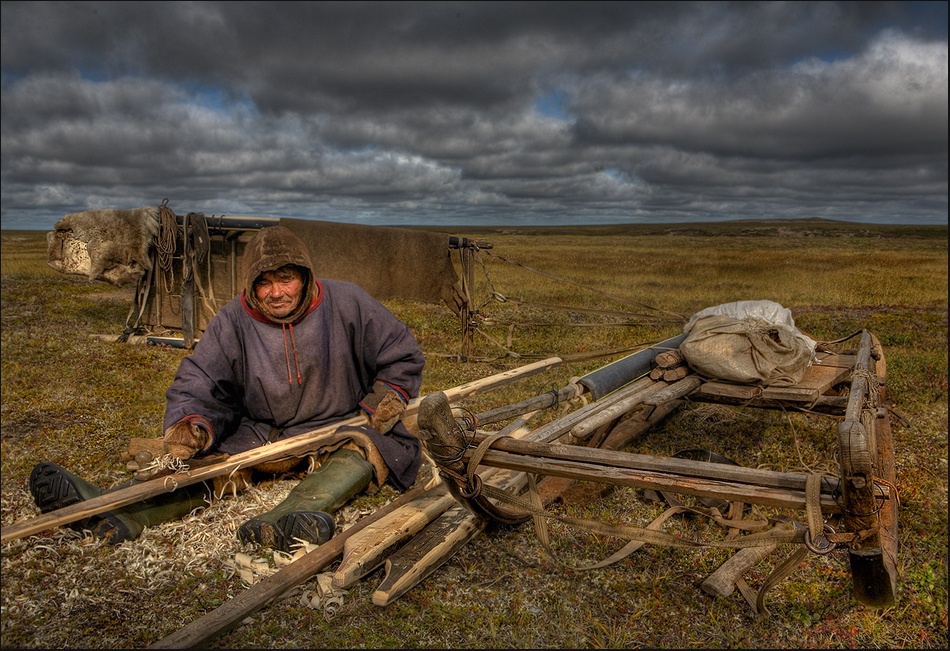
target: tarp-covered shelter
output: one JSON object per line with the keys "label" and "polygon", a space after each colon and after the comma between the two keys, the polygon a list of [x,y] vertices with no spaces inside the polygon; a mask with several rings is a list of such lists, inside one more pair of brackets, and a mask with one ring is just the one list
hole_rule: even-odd
{"label": "tarp-covered shelter", "polygon": [[413,228],[385,227],[300,219],[211,216],[196,212],[178,216],[165,204],[159,207],[145,207],[129,210],[89,210],[65,215],[48,235],[48,265],[61,272],[120,285],[136,282],[135,298],[123,336],[147,334],[181,336],[186,347],[191,347],[215,313],[241,290],[241,260],[245,246],[257,230],[278,224],[292,230],[308,244],[317,276],[356,282],[379,300],[399,298],[444,304],[456,314],[463,314],[469,308],[467,277],[460,278],[452,259],[452,249],[463,250],[470,246],[467,239]]}

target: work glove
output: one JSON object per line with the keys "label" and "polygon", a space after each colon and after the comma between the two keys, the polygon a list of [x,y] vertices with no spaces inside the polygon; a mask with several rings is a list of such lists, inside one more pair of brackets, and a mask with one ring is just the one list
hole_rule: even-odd
{"label": "work glove", "polygon": [[379,432],[383,434],[388,433],[400,418],[406,408],[407,402],[400,393],[384,382],[378,380],[373,383],[373,390],[359,404],[368,416],[370,425]]}
{"label": "work glove", "polygon": [[163,438],[163,449],[165,453],[182,460],[190,459],[199,452],[205,451],[210,447],[212,442],[211,425],[203,416],[191,415],[183,418],[165,430]]}

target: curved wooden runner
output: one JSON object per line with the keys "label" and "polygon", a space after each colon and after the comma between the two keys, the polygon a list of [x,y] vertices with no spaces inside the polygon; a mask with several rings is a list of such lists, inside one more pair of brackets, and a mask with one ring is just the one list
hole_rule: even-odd
{"label": "curved wooden runner", "polygon": [[863,604],[875,607],[893,606],[896,602],[897,506],[897,494],[886,500],[877,478],[883,479],[889,487],[895,486],[896,476],[888,414],[884,402],[886,365],[880,344],[871,333],[864,331],[859,345],[845,417],[838,427],[839,451],[841,472],[842,520],[845,530],[859,535],[849,546],[849,557],[856,599]]}

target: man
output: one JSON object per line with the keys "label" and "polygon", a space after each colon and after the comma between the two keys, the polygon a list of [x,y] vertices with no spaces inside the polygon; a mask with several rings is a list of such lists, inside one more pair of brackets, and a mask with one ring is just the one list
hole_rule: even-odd
{"label": "man", "polygon": [[[184,358],[166,395],[163,444],[165,453],[194,465],[284,439],[363,413],[368,417],[364,425],[341,427],[321,440],[312,458],[318,465],[277,507],[240,525],[238,539],[287,551],[301,540],[320,545],[334,535],[333,511],[372,484],[377,488],[387,481],[401,492],[413,484],[421,463],[421,445],[399,419],[408,401],[418,395],[425,359],[409,328],[370,295],[353,283],[315,278],[309,252],[301,240],[287,228],[276,226],[261,229],[247,245],[243,261],[244,290],[214,316],[190,356]],[[137,537],[145,526],[179,518],[228,490],[237,491],[249,486],[254,472],[284,473],[310,459],[311,455],[246,468],[216,480],[213,487],[200,483],[71,524],[117,543]],[[29,488],[43,513],[103,494],[104,492],[52,463],[40,463],[32,471]]]}

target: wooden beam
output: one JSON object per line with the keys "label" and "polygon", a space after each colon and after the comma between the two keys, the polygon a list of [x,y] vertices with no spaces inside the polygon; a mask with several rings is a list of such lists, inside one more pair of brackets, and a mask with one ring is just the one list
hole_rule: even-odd
{"label": "wooden beam", "polygon": [[[558,461],[577,462],[579,469],[588,466],[593,469],[587,480],[598,481],[598,473],[612,468],[642,471],[657,476],[657,481],[664,483],[677,481],[684,478],[721,481],[805,493],[807,478],[805,474],[779,472],[683,458],[646,455],[620,451],[561,444],[548,444],[532,441],[502,438],[495,441],[482,460],[482,465],[511,468],[511,463],[520,463],[513,459],[514,455],[530,458],[530,465],[536,467],[543,466],[546,461]],[[839,480],[834,477],[823,477],[821,483],[821,493],[830,497],[838,490]],[[487,437],[480,435],[473,441],[476,445]],[[491,456],[497,451],[508,455]],[[467,460],[472,456],[470,451],[462,460]],[[668,475],[670,480],[662,479],[658,475]]]}
{"label": "wooden beam", "polygon": [[427,528],[424,535],[417,536],[385,560],[385,576],[372,596],[372,603],[383,608],[429,576],[484,529],[488,521],[475,515],[463,506],[456,503]]}
{"label": "wooden beam", "polygon": [[[482,464],[496,467],[554,476],[655,490],[748,503],[801,510],[805,509],[806,501],[805,491],[773,486],[762,486],[751,483],[711,479],[692,476],[603,465],[598,463],[552,458],[541,458],[491,450],[482,457]],[[819,502],[823,513],[840,513],[841,509],[831,494],[823,491]],[[594,449],[565,445],[560,447],[589,451]],[[725,464],[708,464],[724,468]]]}
{"label": "wooden beam", "polygon": [[343,556],[332,577],[333,588],[348,589],[365,576],[383,564],[392,547],[403,541],[416,535],[448,509],[457,503],[445,486],[441,486],[436,490],[431,491],[391,513],[347,540],[343,550]]}

